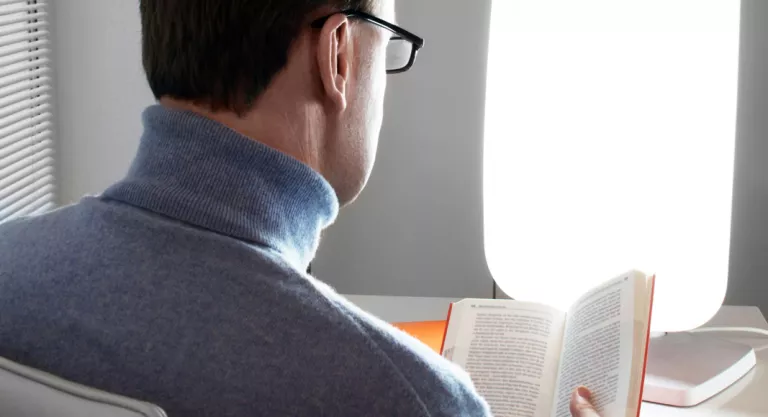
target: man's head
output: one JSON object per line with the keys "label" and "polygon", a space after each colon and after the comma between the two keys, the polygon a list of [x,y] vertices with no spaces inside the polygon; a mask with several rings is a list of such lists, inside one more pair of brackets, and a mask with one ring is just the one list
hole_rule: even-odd
{"label": "man's head", "polygon": [[352,201],[364,187],[373,166],[382,119],[386,74],[387,45],[393,33],[380,26],[338,12],[351,9],[371,14],[392,22],[394,18],[394,0],[140,0],[143,29],[143,62],[150,86],[156,97],[164,104],[194,110],[223,123],[237,131],[293,156],[320,172],[333,186],[342,205]]}

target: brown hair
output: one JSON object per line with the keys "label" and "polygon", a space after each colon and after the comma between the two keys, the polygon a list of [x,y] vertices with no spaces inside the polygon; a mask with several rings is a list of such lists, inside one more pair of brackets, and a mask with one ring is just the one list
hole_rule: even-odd
{"label": "brown hair", "polygon": [[339,10],[354,9],[370,12],[372,0],[140,0],[142,27],[143,64],[150,87],[158,100],[164,96],[204,103],[214,110],[230,110],[240,113],[247,111],[270,83],[272,79],[286,64],[290,47],[311,13],[324,6]]}

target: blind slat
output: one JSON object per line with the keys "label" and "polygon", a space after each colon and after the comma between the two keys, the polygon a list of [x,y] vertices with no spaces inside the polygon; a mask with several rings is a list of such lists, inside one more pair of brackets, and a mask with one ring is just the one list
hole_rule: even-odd
{"label": "blind slat", "polygon": [[[30,99],[25,102],[13,104],[7,104],[0,109],[0,126],[4,127],[26,117],[31,117],[36,114],[38,114],[50,107],[49,101],[50,97],[47,93]],[[28,112],[23,114],[22,112]]]}
{"label": "blind slat", "polygon": [[52,143],[51,140],[45,140],[45,141],[32,145],[19,151],[4,158],[0,159],[0,172],[6,168],[30,156],[42,151],[49,150],[51,151],[49,154],[52,154]]}
{"label": "blind slat", "polygon": [[9,204],[6,206],[4,201],[0,201],[0,218],[5,218],[16,213],[41,198],[52,198],[52,194],[54,190],[53,184],[48,184],[34,190],[30,185],[29,189],[22,190],[18,196],[13,196],[19,198],[12,201],[8,200]]}
{"label": "blind slat", "polygon": [[29,139],[40,140],[50,137],[52,133],[48,130],[51,126],[51,123],[46,121],[23,129],[11,135],[7,135],[2,139],[0,139],[0,149],[12,146],[20,141]]}
{"label": "blind slat", "polygon": [[[11,113],[4,117],[0,116],[0,137],[4,137],[46,120],[50,118],[50,114],[47,112],[51,105],[43,101],[44,103],[34,108],[28,108],[16,111],[16,114]],[[7,111],[0,111],[0,113],[10,113]]]}
{"label": "blind slat", "polygon": [[[17,84],[32,83],[37,84],[39,79],[41,83],[45,82],[46,83],[50,82],[50,78],[46,74],[50,73],[50,69],[46,67],[34,69],[26,69],[14,74],[3,77],[0,77],[0,90],[5,89],[13,89]],[[45,77],[45,81],[41,80]]]}
{"label": "blind slat", "polygon": [[43,130],[50,128],[50,122],[51,114],[47,112],[41,114],[37,114],[33,116],[23,118],[23,119],[8,125],[0,130],[0,137],[5,137],[4,141],[11,142],[17,141],[19,137],[21,137],[38,133]]}
{"label": "blind slat", "polygon": [[29,47],[25,49],[33,49],[29,45],[34,41],[42,39],[47,39],[49,33],[45,30],[31,31],[25,28],[24,30],[12,35],[0,36],[0,48],[10,46],[15,44],[25,42],[21,44]]}
{"label": "blind slat", "polygon": [[26,216],[29,216],[43,213],[45,207],[54,207],[54,194],[50,193],[21,208],[21,209],[7,216],[6,219],[10,220]]}
{"label": "blind slat", "polygon": [[[19,3],[29,3],[30,0],[0,0],[0,5],[9,5]],[[43,7],[47,2],[46,0],[36,0],[36,4],[41,8],[45,8]]]}
{"label": "blind slat", "polygon": [[[33,54],[41,50],[40,48],[45,48],[49,43],[47,39],[41,39],[29,42],[14,42],[9,45],[2,46],[0,49],[0,64],[4,65],[3,61],[6,57],[10,57],[17,54],[19,58],[23,58],[30,59],[30,57],[39,56]],[[25,51],[25,55],[21,53]],[[12,58],[16,60],[16,57]]]}
{"label": "blind slat", "polygon": [[[50,90],[50,86],[46,84],[34,86],[31,88],[23,89],[15,93],[5,94],[0,97],[0,109],[3,108],[21,103],[28,103],[31,99],[42,95]],[[36,105],[34,104],[27,104],[27,108]]]}
{"label": "blind slat", "polygon": [[7,210],[12,213],[16,211],[21,207],[52,191],[53,191],[53,181],[52,177],[45,177],[17,191],[11,195],[1,200],[0,201],[0,212]]}
{"label": "blind slat", "polygon": [[0,66],[5,67],[11,68],[14,64],[18,64],[23,63],[27,61],[36,62],[32,59],[43,57],[48,55],[49,51],[48,49],[43,47],[37,49],[24,52],[25,53],[18,52],[11,54],[4,54],[0,53]]}
{"label": "blind slat", "polygon": [[7,36],[19,33],[27,33],[31,32],[34,33],[42,28],[47,28],[47,21],[42,20],[35,22],[30,22],[21,26],[17,25],[6,27],[0,27],[0,36]]}
{"label": "blind slat", "polygon": [[0,97],[7,97],[11,95],[16,94],[23,91],[37,88],[44,87],[50,88],[51,82],[50,78],[47,76],[43,76],[36,79],[23,79],[19,82],[10,85],[4,88],[0,84]]}
{"label": "blind slat", "polygon": [[10,145],[0,148],[0,161],[6,158],[27,147],[29,147],[39,143],[45,140],[50,136],[50,132],[44,132],[43,134],[34,136],[27,136],[22,139],[18,140]]}
{"label": "blind slat", "polygon": [[43,57],[33,60],[25,61],[27,62],[22,61],[12,67],[4,68],[0,69],[0,79],[5,78],[3,77],[14,75],[26,70],[39,68],[42,67],[46,67],[50,64],[48,58]]}
{"label": "blind slat", "polygon": [[47,20],[47,13],[39,10],[34,13],[32,13],[21,15],[13,15],[0,17],[0,26],[6,26],[18,23],[30,22],[36,20]]}
{"label": "blind slat", "polygon": [[45,157],[34,162],[27,164],[20,169],[12,171],[7,176],[0,176],[0,192],[7,187],[9,187],[13,184],[23,180],[27,176],[31,176],[38,172],[48,170],[53,171],[53,159],[49,157]]}
{"label": "blind slat", "polygon": [[29,152],[11,161],[1,162],[5,165],[0,166],[0,177],[8,176],[17,171],[22,169],[26,166],[37,163],[42,160],[48,159],[52,162],[51,156],[54,151],[50,148],[37,149],[37,152]]}
{"label": "blind slat", "polygon": [[40,171],[25,177],[11,185],[0,189],[0,204],[15,193],[22,189],[39,182],[52,183],[54,180],[52,175],[53,169],[52,167],[48,167]]}
{"label": "blind slat", "polygon": [[18,213],[14,214],[14,216],[34,216],[38,215],[43,214],[56,208],[56,205],[51,201],[55,198],[52,194],[48,199],[44,200],[42,198],[39,207],[35,207],[34,203],[30,205],[26,208]]}
{"label": "blind slat", "polygon": [[5,4],[0,5],[0,16],[10,15],[22,12],[26,13],[40,8],[39,4],[30,4],[26,1],[21,2]]}

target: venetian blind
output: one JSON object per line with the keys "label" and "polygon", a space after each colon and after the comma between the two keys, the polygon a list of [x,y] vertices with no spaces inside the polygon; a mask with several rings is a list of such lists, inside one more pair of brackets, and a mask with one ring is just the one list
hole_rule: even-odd
{"label": "venetian blind", "polygon": [[45,0],[0,0],[0,222],[23,216],[38,214],[54,207],[54,167],[51,122],[51,83],[49,63],[49,36]]}

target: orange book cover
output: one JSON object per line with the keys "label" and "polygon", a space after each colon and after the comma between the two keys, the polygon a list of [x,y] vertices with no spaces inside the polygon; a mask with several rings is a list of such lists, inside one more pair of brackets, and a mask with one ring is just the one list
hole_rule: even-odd
{"label": "orange book cover", "polygon": [[404,331],[428,346],[439,354],[441,353],[445,330],[447,327],[447,321],[426,321],[424,322],[393,323],[394,326]]}
{"label": "orange book cover", "polygon": [[453,307],[453,303],[450,303],[446,320],[411,322],[404,322],[392,323],[392,325],[408,334],[430,347],[437,353],[442,355],[447,330]]}

